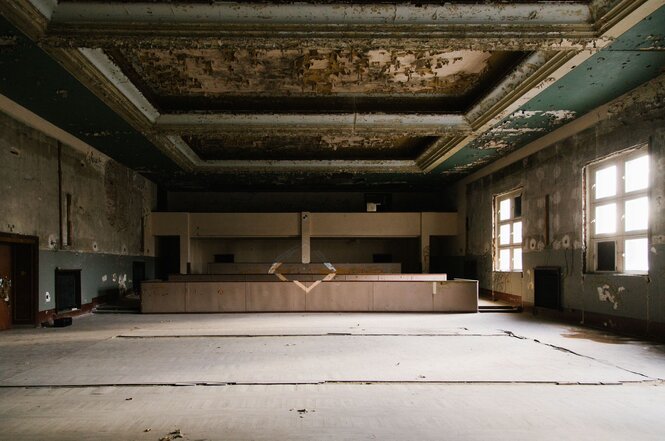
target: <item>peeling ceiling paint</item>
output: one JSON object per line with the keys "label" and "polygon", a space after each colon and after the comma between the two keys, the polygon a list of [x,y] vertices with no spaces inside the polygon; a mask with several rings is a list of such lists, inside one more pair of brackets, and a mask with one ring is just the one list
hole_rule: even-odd
{"label": "peeling ceiling paint", "polygon": [[127,49],[114,56],[130,76],[138,76],[143,84],[156,96],[202,96],[213,98],[226,95],[241,96],[279,96],[345,94],[359,95],[374,94],[433,94],[447,96],[461,96],[467,94],[482,81],[487,79],[506,54],[500,52],[493,54],[486,51],[465,51],[439,52],[399,49],[336,49],[326,48],[302,50],[292,49],[253,49],[244,44],[237,47],[215,49],[165,50]]}
{"label": "peeling ceiling paint", "polygon": [[[182,134],[194,154],[207,161],[253,160],[268,161],[261,171],[224,170],[192,172],[179,168],[155,139],[161,135],[157,126],[148,127],[119,116],[106,99],[106,91],[84,86],[40,48],[49,50],[48,39],[36,45],[4,20],[0,21],[0,92],[112,157],[170,189],[212,190],[219,187],[253,189],[394,188],[398,189],[439,188],[519,148],[662,73],[665,68],[665,6],[661,8],[559,79],[543,79],[550,86],[509,114],[502,114],[463,148],[430,173],[395,173],[331,169],[324,172],[303,169],[287,172],[270,170],[269,162],[275,160],[369,160],[414,159],[435,142],[455,141],[456,137],[417,136],[407,128],[381,134],[370,134],[300,131],[274,133],[268,128],[243,133],[207,132],[203,135]],[[278,37],[253,45],[251,40],[220,40],[219,48],[196,44],[196,35],[191,35],[192,47],[187,48],[181,40],[174,48],[127,43],[102,48],[133,84],[161,114],[341,114],[465,115],[478,100],[489,95],[531,52],[533,40],[519,44],[521,35],[510,37],[510,50],[477,49],[478,37],[469,40],[469,47],[443,50],[413,45],[407,36],[377,43],[373,40],[357,39],[341,31],[327,39],[308,40],[305,32],[302,36],[303,46],[281,45]],[[515,77],[506,90],[518,89],[533,73]],[[558,48],[541,52],[546,63],[565,45],[560,42]],[[465,28],[459,28],[456,39],[464,39]],[[346,3],[317,0],[310,4]],[[445,4],[433,1],[417,4]],[[196,0],[184,3],[210,3]],[[138,2],[121,0],[117,4]]]}
{"label": "peeling ceiling paint", "polygon": [[665,7],[661,7],[604,49],[598,52],[512,114],[507,117],[436,169],[434,173],[441,173],[451,180],[460,178],[500,157],[518,149],[551,131],[665,72],[665,51],[651,49],[653,42],[665,41]]}

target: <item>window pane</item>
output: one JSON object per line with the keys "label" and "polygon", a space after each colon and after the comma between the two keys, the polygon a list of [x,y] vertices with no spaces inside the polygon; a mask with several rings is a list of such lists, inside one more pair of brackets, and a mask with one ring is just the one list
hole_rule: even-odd
{"label": "window pane", "polygon": [[596,190],[595,199],[616,195],[616,185],[617,179],[616,166],[613,166],[595,171],[595,192]]}
{"label": "window pane", "polygon": [[625,162],[625,191],[629,192],[648,188],[649,176],[649,163],[648,156],[647,155]]}
{"label": "window pane", "polygon": [[631,239],[625,241],[625,261],[624,265],[626,271],[641,271],[648,272],[648,243],[646,238],[641,238],[639,239]]}
{"label": "window pane", "polygon": [[522,270],[522,249],[520,248],[514,248],[513,251],[513,269],[516,270]]}
{"label": "window pane", "polygon": [[505,199],[501,201],[500,200],[499,209],[499,219],[502,220],[506,220],[511,218],[511,200],[509,199]]}
{"label": "window pane", "polygon": [[521,195],[514,197],[514,217],[521,217],[522,213],[522,197]]}
{"label": "window pane", "polygon": [[510,260],[511,256],[510,249],[501,249],[499,252],[499,270],[502,271],[510,271]]}
{"label": "window pane", "polygon": [[616,233],[616,206],[615,202],[610,204],[603,205],[595,207],[595,233],[599,234]]}
{"label": "window pane", "polygon": [[510,244],[510,224],[505,224],[500,226],[499,241],[500,245],[503,245]]}
{"label": "window pane", "polygon": [[522,222],[516,222],[514,223],[513,224],[513,235],[512,239],[514,244],[522,243]]}
{"label": "window pane", "polygon": [[644,230],[648,228],[648,197],[636,198],[638,199],[627,200],[625,203],[625,231]]}
{"label": "window pane", "polygon": [[614,241],[604,241],[597,243],[597,257],[596,270],[601,271],[616,271],[616,245]]}

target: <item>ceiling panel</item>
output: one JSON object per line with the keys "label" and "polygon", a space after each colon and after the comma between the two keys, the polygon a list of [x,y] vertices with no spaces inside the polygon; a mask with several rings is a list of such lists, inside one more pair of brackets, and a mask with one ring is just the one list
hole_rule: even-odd
{"label": "ceiling panel", "polygon": [[462,111],[474,100],[500,79],[524,56],[523,52],[497,52],[464,50],[445,52],[403,49],[324,48],[314,49],[274,49],[239,47],[228,47],[216,49],[142,49],[132,48],[110,51],[109,54],[122,70],[157,107],[174,111],[216,108],[215,101],[224,100],[235,110],[249,96],[261,110],[263,102],[274,103],[276,99],[286,99],[286,109],[311,106],[317,110],[326,105],[327,101],[310,100],[315,97],[331,98],[330,106],[347,109],[357,96],[374,111],[380,111],[382,98],[391,106],[397,99],[407,100],[409,110],[419,111],[419,102],[429,110],[438,110],[434,99],[440,99],[441,111],[457,110]]}

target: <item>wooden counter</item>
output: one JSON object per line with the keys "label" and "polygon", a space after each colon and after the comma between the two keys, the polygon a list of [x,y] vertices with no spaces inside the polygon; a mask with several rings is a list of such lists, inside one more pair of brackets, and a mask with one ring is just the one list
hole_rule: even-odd
{"label": "wooden counter", "polygon": [[390,275],[350,275],[338,276],[328,281],[322,281],[309,274],[296,279],[292,274],[289,281],[267,280],[264,275],[254,279],[248,275],[231,276],[215,276],[214,280],[201,281],[199,276],[178,276],[179,281],[151,281],[142,283],[142,313],[276,312],[478,312],[478,282],[474,280],[446,280],[445,274],[394,274]]}

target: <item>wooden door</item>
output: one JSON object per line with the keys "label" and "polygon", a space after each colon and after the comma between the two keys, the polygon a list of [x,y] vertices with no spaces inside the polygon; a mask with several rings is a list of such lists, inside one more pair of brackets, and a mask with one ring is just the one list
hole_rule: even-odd
{"label": "wooden door", "polygon": [[11,305],[12,293],[12,287],[13,283],[12,278],[12,247],[8,244],[0,243],[0,330],[8,329],[11,327],[12,319]]}

